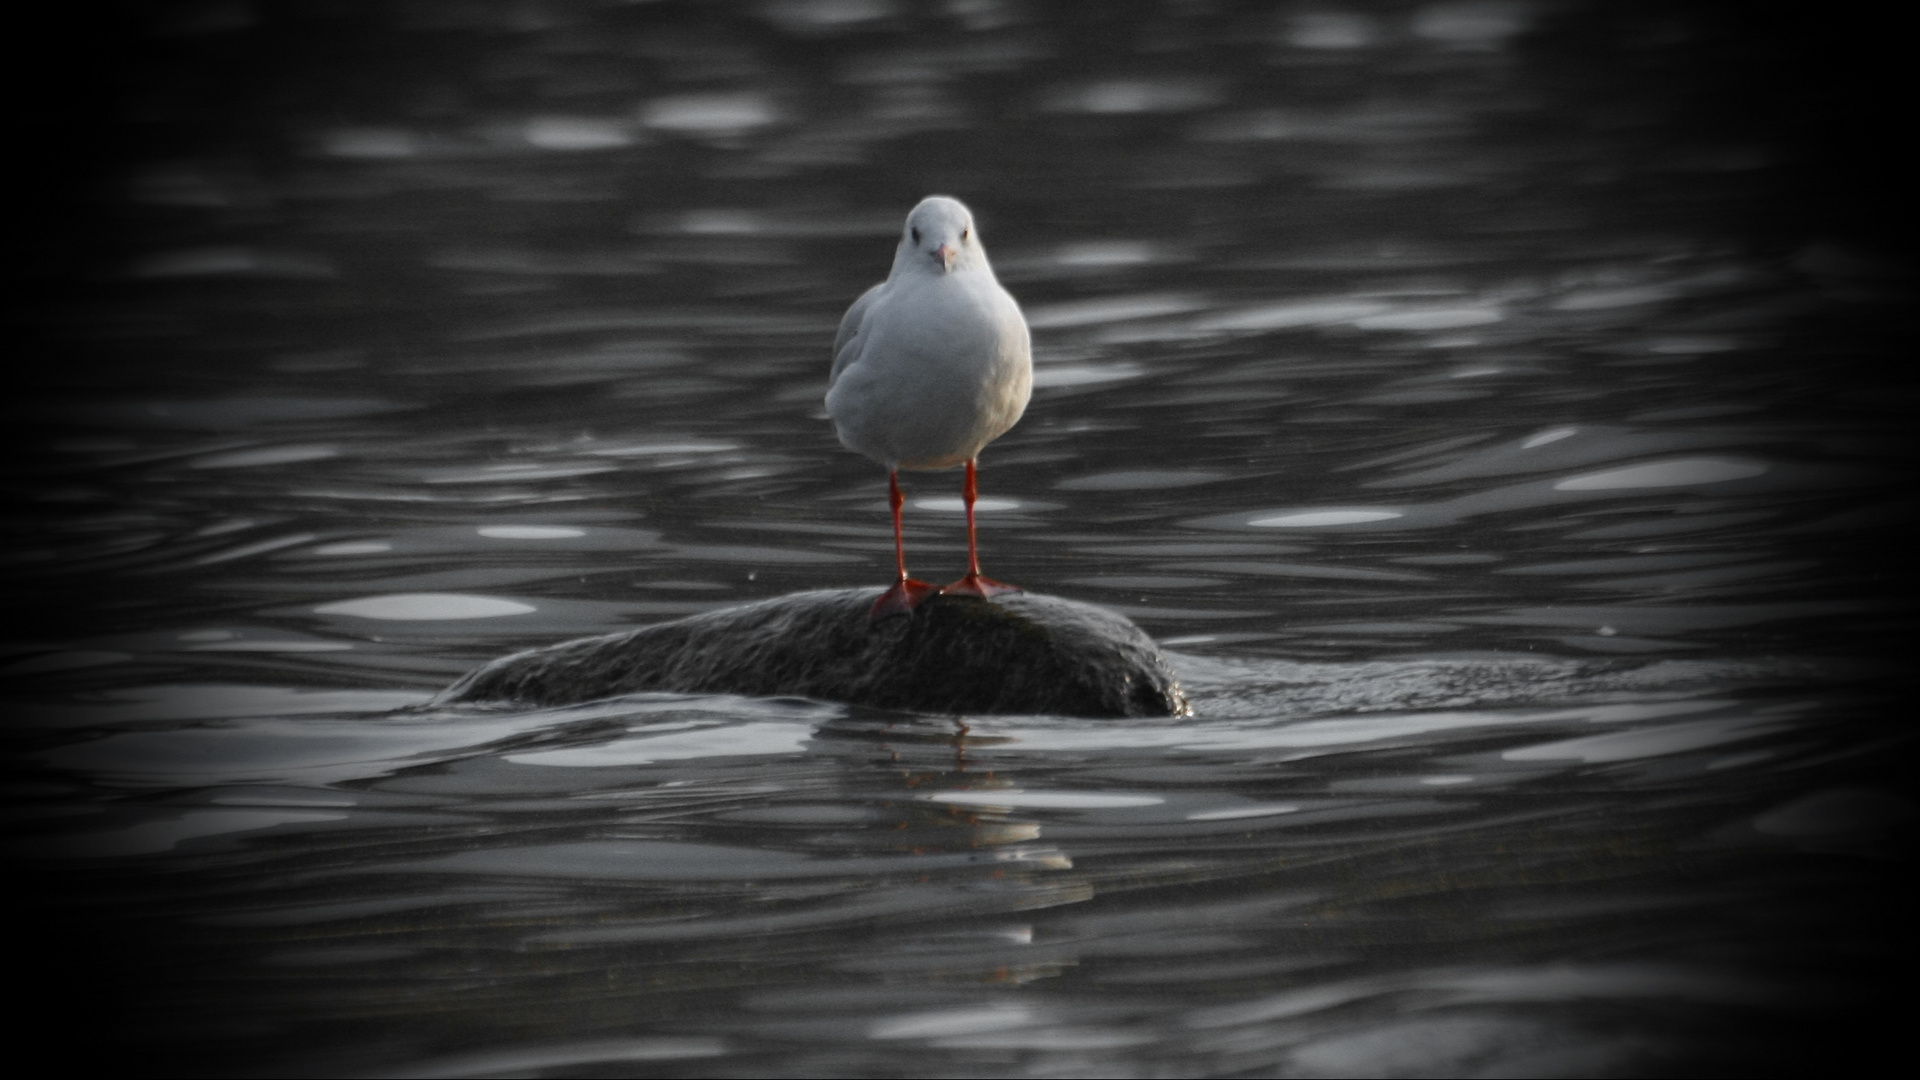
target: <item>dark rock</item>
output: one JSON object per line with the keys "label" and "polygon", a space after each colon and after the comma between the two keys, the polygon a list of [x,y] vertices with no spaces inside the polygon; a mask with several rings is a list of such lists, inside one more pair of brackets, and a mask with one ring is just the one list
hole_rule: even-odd
{"label": "dark rock", "polygon": [[805,592],[611,635],[578,640],[499,658],[460,680],[441,695],[437,703],[506,701],[549,707],[648,691],[804,697],[910,711],[985,714],[1029,713],[1101,717],[1188,715],[1187,701],[1149,637],[1129,620],[1098,607],[1045,595],[1018,592],[991,599],[935,594],[910,615],[871,620],[868,613],[877,589]]}

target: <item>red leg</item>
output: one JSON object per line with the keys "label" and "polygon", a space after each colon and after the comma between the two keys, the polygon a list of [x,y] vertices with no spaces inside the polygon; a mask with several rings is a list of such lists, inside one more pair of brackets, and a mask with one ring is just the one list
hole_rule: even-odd
{"label": "red leg", "polygon": [[977,497],[977,472],[975,459],[966,462],[963,492],[967,523],[969,569],[964,577],[940,590],[944,594],[951,594],[987,597],[1021,590],[1017,587],[995,581],[980,574],[977,552],[975,521],[975,504]]}
{"label": "red leg", "polygon": [[890,469],[889,478],[891,507],[896,553],[897,581],[876,600],[870,611],[870,618],[876,619],[895,614],[907,614],[936,589],[929,583],[909,578],[904,563],[904,546],[902,524],[903,497],[897,479],[897,469]]}

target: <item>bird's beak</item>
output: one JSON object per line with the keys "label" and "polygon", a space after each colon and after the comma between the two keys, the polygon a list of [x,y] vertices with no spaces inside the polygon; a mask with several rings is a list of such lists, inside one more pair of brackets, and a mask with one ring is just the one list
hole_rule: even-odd
{"label": "bird's beak", "polygon": [[950,272],[957,253],[953,247],[943,243],[933,255],[940,263],[945,271]]}

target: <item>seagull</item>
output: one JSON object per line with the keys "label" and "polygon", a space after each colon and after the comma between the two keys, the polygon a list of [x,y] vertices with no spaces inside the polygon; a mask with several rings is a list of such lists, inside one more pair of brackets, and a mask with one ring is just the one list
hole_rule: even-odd
{"label": "seagull", "polygon": [[905,568],[899,469],[940,470],[965,465],[963,491],[967,521],[968,572],[937,592],[986,597],[1019,590],[980,574],[975,535],[976,459],[981,450],[1020,420],[1030,397],[1032,373],[1029,330],[1017,303],[993,275],[970,211],[957,199],[935,195],[922,200],[907,216],[888,278],[864,292],[847,311],[838,328],[826,404],[841,443],[888,468],[898,579],[871,607],[871,618],[912,612],[936,587],[909,577]]}

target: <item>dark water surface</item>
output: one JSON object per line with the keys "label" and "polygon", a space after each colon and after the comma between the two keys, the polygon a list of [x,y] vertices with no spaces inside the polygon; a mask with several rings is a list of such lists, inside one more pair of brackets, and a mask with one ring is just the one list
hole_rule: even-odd
{"label": "dark water surface", "polygon": [[[109,98],[121,155],[92,179],[97,231],[62,254],[82,279],[31,311],[34,373],[13,403],[6,680],[16,935],[42,945],[49,1009],[88,1026],[84,1048],[138,1072],[303,1075],[1627,1075],[1790,1072],[1849,1061],[1909,1016],[1910,707],[1900,650],[1908,636],[1910,273],[1865,235],[1819,90],[1772,84],[1794,45],[1684,8],[1538,3],[1057,7],[1017,3],[489,4],[156,7]],[[557,710],[403,710],[499,653],[813,587],[882,584],[891,558],[882,470],[836,445],[821,402],[837,317],[886,267],[904,210],[934,190],[965,198],[1035,333],[1036,391],[1026,419],[982,458],[982,541],[989,574],[1125,612],[1165,645],[1197,712],[1179,722],[887,715],[816,702],[652,695]],[[937,581],[963,569],[957,474],[910,476],[909,556]]]}

